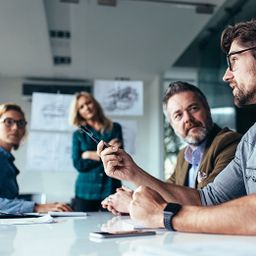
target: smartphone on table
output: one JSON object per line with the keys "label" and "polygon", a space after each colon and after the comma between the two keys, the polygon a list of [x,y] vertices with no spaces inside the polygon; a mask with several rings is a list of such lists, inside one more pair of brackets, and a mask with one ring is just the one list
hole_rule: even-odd
{"label": "smartphone on table", "polygon": [[130,231],[124,231],[106,232],[94,232],[90,233],[90,237],[99,238],[116,238],[125,237],[142,236],[147,236],[154,235],[157,233],[154,231],[149,231],[137,230],[134,230]]}

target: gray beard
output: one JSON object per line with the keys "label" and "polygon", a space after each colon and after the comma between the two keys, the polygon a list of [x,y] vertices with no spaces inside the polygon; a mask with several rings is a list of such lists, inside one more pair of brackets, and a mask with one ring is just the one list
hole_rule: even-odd
{"label": "gray beard", "polygon": [[186,136],[183,140],[190,145],[196,146],[202,143],[206,138],[209,132],[210,131],[206,128],[201,127],[197,129],[199,129],[199,132],[195,135],[194,136],[190,135]]}

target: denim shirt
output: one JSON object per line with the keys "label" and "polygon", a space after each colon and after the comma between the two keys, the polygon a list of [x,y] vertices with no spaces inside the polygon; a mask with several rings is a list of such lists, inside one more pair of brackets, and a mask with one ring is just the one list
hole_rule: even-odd
{"label": "denim shirt", "polygon": [[19,193],[19,189],[16,177],[19,173],[19,171],[14,164],[15,157],[9,152],[4,149],[5,148],[0,147],[0,211],[15,213],[20,212],[20,213],[25,212],[32,212],[34,207],[34,203],[16,199]]}
{"label": "denim shirt", "polygon": [[243,137],[238,146],[236,152],[235,157],[223,171],[215,178],[214,182],[209,184],[204,188],[199,190],[201,201],[203,205],[214,205],[222,203],[240,197],[250,194],[256,193],[256,127],[256,122],[247,132]]}

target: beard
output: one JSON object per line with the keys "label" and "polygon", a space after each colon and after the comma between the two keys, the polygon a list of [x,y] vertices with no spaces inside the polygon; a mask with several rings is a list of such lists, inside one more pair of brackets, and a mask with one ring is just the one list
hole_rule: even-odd
{"label": "beard", "polygon": [[203,127],[197,127],[196,130],[197,128],[197,133],[195,134],[191,134],[187,133],[189,134],[184,138],[183,139],[184,141],[190,145],[192,145],[196,146],[200,144],[205,140],[209,133],[209,130],[207,128]]}
{"label": "beard", "polygon": [[252,104],[255,97],[255,91],[250,91],[244,92],[238,88],[236,88],[237,91],[235,95],[234,93],[234,104],[238,107],[243,107],[243,106]]}
{"label": "beard", "polygon": [[[205,127],[203,125],[201,122],[199,122],[191,124],[191,127],[187,130],[187,134],[185,137],[180,135],[177,131],[175,131],[176,135],[177,135],[184,141],[188,144],[193,146],[197,146],[203,142],[207,137],[211,130],[213,126],[213,122],[211,116],[208,116]],[[189,130],[196,129],[196,132],[191,131]]]}

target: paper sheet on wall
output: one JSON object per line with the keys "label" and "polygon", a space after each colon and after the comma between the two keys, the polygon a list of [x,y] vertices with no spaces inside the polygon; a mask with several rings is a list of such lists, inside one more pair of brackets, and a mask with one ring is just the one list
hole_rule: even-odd
{"label": "paper sheet on wall", "polygon": [[108,115],[122,115],[120,116],[128,115],[132,115],[136,116],[143,115],[143,81],[122,81],[100,80],[95,80],[94,87],[94,94],[95,98],[99,101],[103,108],[105,113]]}
{"label": "paper sheet on wall", "polygon": [[28,139],[27,160],[27,169],[34,171],[73,171],[74,169],[72,162],[71,154],[72,142],[72,134],[67,132],[58,133],[52,132],[30,131]]}
{"label": "paper sheet on wall", "polygon": [[72,100],[74,96],[72,95],[55,94],[47,93],[33,93],[32,98],[32,102],[31,125],[31,129],[34,130],[62,131],[72,131],[73,129],[71,125],[69,125],[68,120],[70,105]]}
{"label": "paper sheet on wall", "polygon": [[123,138],[124,144],[124,148],[129,154],[134,156],[136,152],[136,146],[135,141],[136,143],[137,126],[137,122],[132,120],[118,120],[114,119],[114,121],[118,122],[122,127]]}

